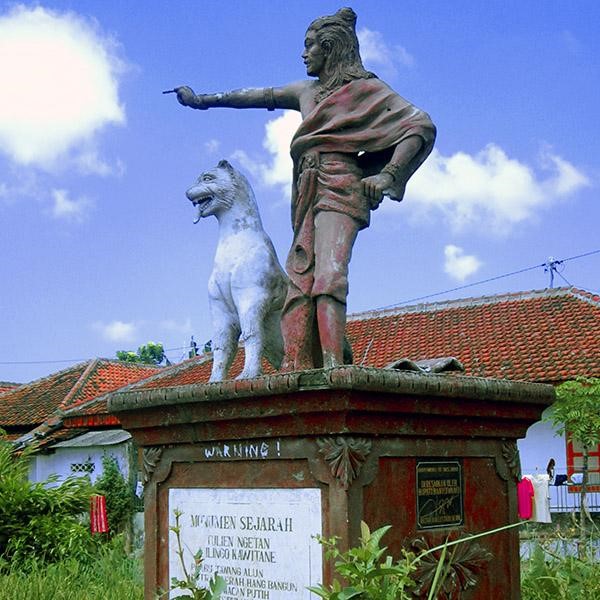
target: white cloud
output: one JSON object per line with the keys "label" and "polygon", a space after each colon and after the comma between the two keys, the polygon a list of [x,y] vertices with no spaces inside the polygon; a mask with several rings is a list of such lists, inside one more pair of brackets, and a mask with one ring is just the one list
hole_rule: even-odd
{"label": "white cloud", "polygon": [[88,199],[84,197],[76,199],[70,199],[68,190],[60,189],[55,189],[50,192],[53,202],[51,211],[53,218],[62,219],[78,222],[82,222],[86,217],[93,206],[92,202]]}
{"label": "white cloud", "polygon": [[9,168],[8,178],[8,182],[0,182],[0,201],[8,205],[15,203],[18,199],[23,197],[40,199],[47,194],[47,188],[45,191],[40,185],[36,173],[29,169],[16,167]]}
{"label": "white cloud", "polygon": [[[407,189],[407,198],[418,208],[421,215],[442,214],[454,229],[462,229],[468,226],[485,226],[490,231],[507,232],[511,226],[534,217],[537,211],[589,184],[587,177],[573,165],[564,159],[545,150],[542,156],[542,170],[548,174],[543,178],[528,165],[508,156],[504,150],[495,144],[490,144],[474,156],[460,151],[446,158],[436,149],[412,178]],[[393,203],[382,204],[383,211],[394,210]]]}
{"label": "white cloud", "polygon": [[390,45],[386,43],[381,33],[367,28],[362,28],[356,33],[359,40],[361,57],[366,68],[377,71],[385,77],[394,77],[397,73],[397,65],[408,67],[414,66],[414,57],[403,47],[399,45]]}
{"label": "white cloud", "polygon": [[292,177],[292,162],[289,152],[291,139],[301,123],[300,113],[296,111],[285,111],[282,115],[268,122],[265,126],[265,137],[263,141],[263,146],[268,153],[268,159],[265,161],[252,158],[244,150],[236,150],[232,155],[232,159],[237,161],[250,172],[259,179],[261,183],[267,186],[280,187],[285,198],[289,200]]}
{"label": "white cloud", "polygon": [[100,322],[96,322],[93,324],[93,328],[100,333],[105,340],[112,342],[117,342],[130,343],[135,341],[137,333],[137,326],[131,322],[124,322],[119,320],[115,320],[107,324]]}
{"label": "white cloud", "polygon": [[13,204],[19,198],[24,196],[33,197],[40,196],[36,179],[30,174],[23,173],[22,177],[16,178],[16,176],[10,184],[4,182],[0,182],[0,202],[7,205]]}
{"label": "white cloud", "polygon": [[478,271],[482,264],[480,260],[475,255],[466,255],[463,249],[454,245],[446,245],[444,251],[445,258],[444,271],[453,278],[459,281],[463,281],[468,277]]}
{"label": "white cloud", "polygon": [[112,175],[121,176],[125,173],[125,165],[120,159],[116,159],[112,165],[100,156],[96,148],[85,148],[78,154],[74,158],[73,162],[79,172],[84,175],[89,175],[93,174],[103,176],[108,176]]}
{"label": "white cloud", "polygon": [[118,97],[118,76],[124,67],[116,57],[114,42],[102,36],[93,24],[72,13],[60,13],[40,7],[18,6],[0,18],[0,79],[3,88],[0,97],[0,150],[16,163],[50,169],[69,152],[76,152],[107,124],[122,124],[126,118]]}
{"label": "white cloud", "polygon": [[211,139],[204,143],[204,147],[207,153],[209,154],[213,154],[217,152],[217,151],[220,147],[220,141],[216,139]]}
{"label": "white cloud", "polygon": [[174,319],[168,319],[161,321],[159,325],[162,329],[166,331],[184,335],[190,335],[192,332],[192,323],[189,317],[183,321],[179,322]]}
{"label": "white cloud", "polygon": [[68,221],[73,221],[80,223],[86,218],[93,206],[92,202],[88,199],[84,197],[73,200],[69,197],[69,192],[66,190],[53,190],[49,193],[52,197],[52,216],[56,219],[64,219]]}

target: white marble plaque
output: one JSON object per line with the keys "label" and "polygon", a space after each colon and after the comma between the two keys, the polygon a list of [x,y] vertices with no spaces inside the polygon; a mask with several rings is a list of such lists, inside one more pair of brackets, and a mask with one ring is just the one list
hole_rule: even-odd
{"label": "white marble plaque", "polygon": [[[181,511],[180,523],[186,566],[190,570],[194,553],[201,547],[204,559],[202,574],[205,584],[216,571],[228,581],[228,587],[221,600],[263,599],[274,600],[297,600],[315,598],[305,587],[322,582],[322,548],[312,536],[322,533],[321,518],[321,490],[317,488],[287,489],[228,489],[176,488],[169,490],[169,523],[174,524],[174,509]],[[169,577],[183,578],[182,566],[176,553],[177,546],[174,532],[169,532]]]}

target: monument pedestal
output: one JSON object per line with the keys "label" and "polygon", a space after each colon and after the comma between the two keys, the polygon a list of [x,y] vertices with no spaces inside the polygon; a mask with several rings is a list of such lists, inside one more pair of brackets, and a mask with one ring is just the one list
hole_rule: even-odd
{"label": "monument pedestal", "polygon": [[[490,530],[517,521],[516,484],[520,475],[516,442],[554,399],[552,386],[449,375],[431,375],[349,366],[331,369],[282,374],[258,379],[128,391],[113,396],[108,405],[143,450],[145,510],[145,590],[147,600],[153,598],[157,588],[165,589],[178,567],[169,526],[174,521],[173,510],[181,509],[182,538],[194,553],[201,546],[206,562],[206,577],[216,568],[231,583],[224,598],[308,599],[304,586],[333,579],[332,566],[324,560],[311,535],[339,536],[343,549],[358,543],[361,519],[373,529],[390,524],[392,528],[383,541],[396,558],[403,547],[417,550],[453,538]],[[515,528],[467,543],[454,556],[455,565],[469,576],[456,581],[467,588],[461,597],[476,599],[519,599],[519,535]],[[419,576],[425,587],[436,566],[434,559],[424,564]]]}

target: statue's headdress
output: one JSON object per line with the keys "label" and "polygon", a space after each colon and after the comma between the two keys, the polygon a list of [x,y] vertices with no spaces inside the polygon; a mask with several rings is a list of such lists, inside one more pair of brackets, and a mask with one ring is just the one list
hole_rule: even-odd
{"label": "statue's headdress", "polygon": [[342,8],[333,15],[324,16],[314,20],[308,28],[315,32],[319,43],[327,55],[326,71],[322,77],[323,89],[319,94],[318,100],[323,98],[342,85],[356,79],[371,78],[376,76],[365,70],[360,56],[358,39],[356,33],[357,14],[350,8]]}

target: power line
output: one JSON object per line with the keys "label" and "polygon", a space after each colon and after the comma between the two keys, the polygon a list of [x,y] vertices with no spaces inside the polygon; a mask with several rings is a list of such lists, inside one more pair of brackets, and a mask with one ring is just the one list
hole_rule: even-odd
{"label": "power line", "polygon": [[562,258],[562,262],[564,262],[581,258],[600,253],[600,249],[588,252],[574,256],[563,259]]}
{"label": "power line", "polygon": [[92,359],[88,358],[78,358],[76,359],[65,359],[51,360],[29,361],[0,361],[0,365],[24,365],[47,364],[67,363],[72,362],[83,362]]}
{"label": "power line", "polygon": [[[373,311],[384,310],[436,297],[487,283],[533,270],[543,267],[547,267],[548,263],[544,262],[539,264],[486,279],[456,287],[439,292],[409,299],[396,303],[373,309]],[[569,257],[555,262],[562,263],[600,253],[600,249]],[[563,277],[566,282],[567,280]]]}
{"label": "power line", "polygon": [[[375,311],[384,310],[440,296],[446,294],[466,289],[512,276],[548,266],[547,260],[546,262],[507,273],[442,291],[406,300],[396,303],[377,308],[371,310]],[[28,365],[49,364],[70,363],[83,362],[91,359],[87,358],[47,360],[35,361],[0,361],[0,365]],[[600,249],[553,261],[559,264],[597,254],[600,254]],[[172,348],[164,349],[164,353],[180,350],[187,350],[190,346],[183,346]],[[572,284],[558,271],[555,272],[572,288]]]}
{"label": "power line", "polygon": [[459,286],[439,292],[418,297],[413,298],[379,308],[373,309],[374,311],[387,309],[439,296],[456,291],[465,289],[504,278],[526,272],[545,266],[545,262],[541,264],[493,277],[469,284]]}
{"label": "power line", "polygon": [[[84,361],[92,360],[92,357],[85,357],[87,358],[63,359],[49,360],[27,361],[0,361],[0,365],[29,365],[48,364],[71,363],[86,362]],[[187,346],[183,346],[181,347],[171,348],[163,350],[165,353],[189,348]],[[116,358],[110,360],[117,360]]]}

